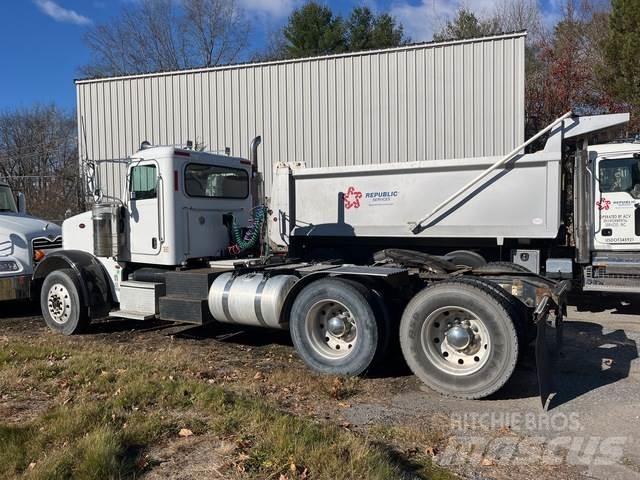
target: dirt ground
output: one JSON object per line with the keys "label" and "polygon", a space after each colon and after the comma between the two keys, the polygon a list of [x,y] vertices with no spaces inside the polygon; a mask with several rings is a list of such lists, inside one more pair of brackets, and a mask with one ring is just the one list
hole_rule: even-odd
{"label": "dirt ground", "polygon": [[[640,368],[637,360],[640,337],[640,300],[605,297],[590,302],[580,298],[572,303],[565,328],[565,345],[555,372],[557,391],[547,412],[542,411],[537,393],[536,371],[530,350],[520,364],[512,381],[494,397],[479,401],[448,399],[423,388],[399,358],[389,362],[386,372],[353,381],[314,376],[296,356],[287,332],[234,328],[218,325],[196,328],[160,322],[111,321],[94,324],[88,334],[67,339],[69,343],[127,345],[158,359],[164,350],[177,347],[189,352],[189,369],[215,383],[274,400],[283,411],[338,425],[373,440],[393,443],[409,468],[414,455],[430,455],[437,464],[464,478],[600,478],[615,479],[640,478],[640,444],[637,439],[640,423]],[[148,478],[216,478],[218,454],[228,447],[216,439],[197,438],[174,444],[153,446],[150,454],[155,456],[157,467],[149,472]],[[23,338],[24,342],[50,334],[38,312],[24,303],[0,306],[0,340]],[[25,421],[47,408],[46,400],[34,398],[19,402],[0,391],[0,414],[5,421]]]}

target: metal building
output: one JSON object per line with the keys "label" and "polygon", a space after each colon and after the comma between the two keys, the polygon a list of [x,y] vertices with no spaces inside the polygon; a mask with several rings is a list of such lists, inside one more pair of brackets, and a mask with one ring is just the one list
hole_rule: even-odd
{"label": "metal building", "polygon": [[213,151],[222,151],[229,146],[232,155],[247,157],[250,139],[259,134],[263,139],[259,167],[264,176],[267,194],[271,183],[272,165],[279,161],[304,162],[310,167],[371,164],[486,156],[504,154],[524,141],[524,57],[525,33],[514,33],[468,40],[419,44],[390,49],[273,62],[233,65],[211,68],[76,81],[80,158],[99,161],[101,188],[106,195],[121,196],[127,163],[109,160],[123,159],[133,154],[144,140],[159,145],[185,145],[189,139]]}

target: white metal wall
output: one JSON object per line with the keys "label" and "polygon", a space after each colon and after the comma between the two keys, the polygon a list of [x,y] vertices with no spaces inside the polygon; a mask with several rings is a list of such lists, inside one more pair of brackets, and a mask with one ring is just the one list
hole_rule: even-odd
{"label": "white metal wall", "polygon": [[[506,153],[524,140],[524,34],[517,33],[464,41],[424,44],[392,49],[295,60],[103,79],[77,81],[80,156],[93,160],[121,159],[133,154],[145,139],[156,145],[183,145],[189,140],[203,143],[209,151],[231,147],[232,155],[247,157],[250,139],[262,134],[260,170],[265,174],[267,193],[271,183],[272,165],[278,161],[305,161],[309,167],[369,164],[496,155]],[[103,163],[101,185],[105,193],[120,196],[122,187],[125,163]]]}

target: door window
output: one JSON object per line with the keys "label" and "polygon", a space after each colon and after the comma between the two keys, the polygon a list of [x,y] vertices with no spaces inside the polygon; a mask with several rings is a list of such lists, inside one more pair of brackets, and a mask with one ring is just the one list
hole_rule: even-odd
{"label": "door window", "polygon": [[247,198],[249,193],[249,183],[248,174],[245,170],[211,165],[199,164],[190,164],[186,166],[185,175],[185,190],[187,194],[192,197],[218,198],[241,199]]}
{"label": "door window", "polygon": [[136,166],[131,169],[131,198],[137,200],[152,199],[157,197],[157,173],[155,165],[139,165],[141,166]]}
{"label": "door window", "polygon": [[640,160],[633,158],[626,159],[604,160],[600,162],[599,173],[600,191],[604,193],[619,192],[624,192],[628,193],[634,198],[640,198]]}

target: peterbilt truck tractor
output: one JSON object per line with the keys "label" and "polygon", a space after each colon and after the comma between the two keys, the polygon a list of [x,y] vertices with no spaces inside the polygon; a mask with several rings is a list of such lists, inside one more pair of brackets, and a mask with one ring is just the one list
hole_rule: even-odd
{"label": "peterbilt truck tractor", "polygon": [[[146,141],[129,160],[125,198],[106,198],[97,191],[92,210],[66,220],[63,225],[64,249],[48,256],[37,266],[33,279],[40,285],[42,312],[49,328],[67,335],[82,331],[92,320],[106,316],[139,320],[158,319],[189,324],[221,323],[289,330],[297,353],[311,369],[326,374],[359,376],[383,362],[397,339],[406,363],[427,386],[443,394],[472,399],[489,396],[507,383],[527,345],[534,340],[541,394],[548,397],[550,368],[549,352],[556,348],[565,308],[565,298],[571,282],[585,289],[640,289],[629,275],[611,275],[623,270],[633,275],[639,258],[632,241],[640,238],[634,181],[640,181],[640,144],[589,144],[628,121],[628,115],[577,117],[568,112],[507,156],[366,166],[306,168],[303,161],[275,166],[270,198],[266,198],[257,165],[260,138],[253,139],[250,160],[171,146],[150,146]],[[524,148],[536,142],[547,142],[536,153],[524,154]]]}
{"label": "peterbilt truck tractor", "polygon": [[62,248],[61,228],[56,224],[30,216],[26,212],[26,204],[24,194],[18,193],[15,197],[10,187],[5,181],[0,180],[0,302],[14,300],[30,300],[33,292],[32,283],[32,277],[34,270],[47,254],[58,249]]}

